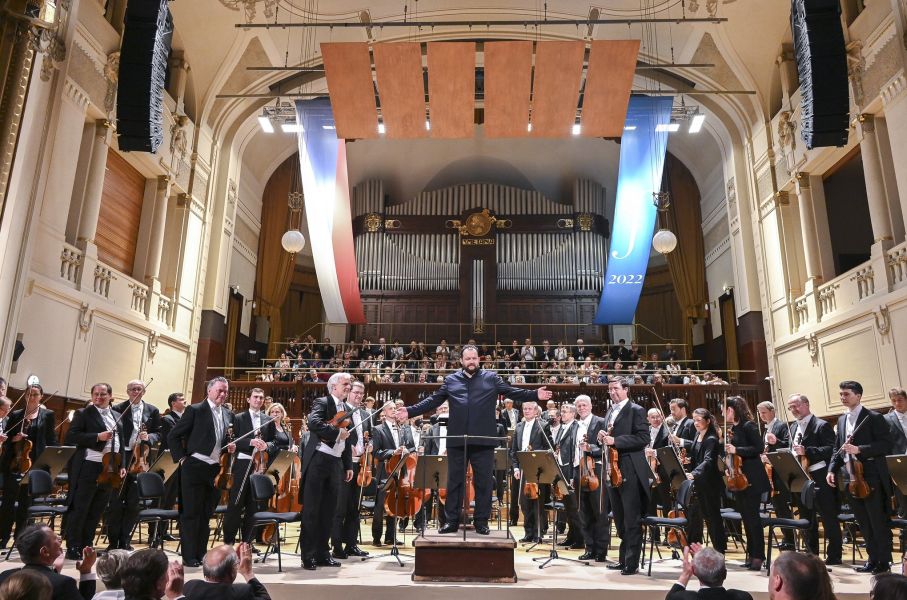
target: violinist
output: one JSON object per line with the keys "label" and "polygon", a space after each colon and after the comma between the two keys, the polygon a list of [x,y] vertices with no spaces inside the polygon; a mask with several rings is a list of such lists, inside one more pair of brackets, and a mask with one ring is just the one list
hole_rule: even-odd
{"label": "violinist", "polygon": [[675,422],[675,427],[673,435],[673,442],[681,448],[691,448],[693,440],[697,434],[693,421],[688,415],[688,404],[686,400],[681,398],[675,398],[669,401],[669,410]]}
{"label": "violinist", "polygon": [[[605,486],[600,484],[594,491],[584,490],[578,485],[575,486],[579,507],[579,515],[585,548],[585,553],[580,556],[580,560],[594,560],[598,562],[604,562],[610,539],[610,523],[608,519],[609,507]],[[592,413],[591,397],[582,393],[573,401],[577,411],[577,422],[578,426],[577,437],[581,454],[580,460],[592,457],[600,474],[602,450],[597,441],[598,434],[606,429],[604,419]]]}
{"label": "violinist", "polygon": [[812,554],[819,556],[819,542],[818,521],[812,511],[817,510],[822,523],[826,545],[826,565],[842,565],[842,534],[838,517],[840,506],[837,488],[828,484],[826,479],[835,441],[835,434],[832,425],[810,413],[809,399],[803,394],[792,394],[787,401],[788,410],[795,421],[793,428],[794,440],[792,450],[816,485],[815,507],[811,511],[800,505],[800,516],[811,521],[812,525],[806,540],[807,548]]}
{"label": "violinist", "polygon": [[276,445],[274,441],[276,434],[276,427],[274,422],[269,421],[269,416],[262,410],[265,394],[261,388],[252,388],[247,399],[248,409],[235,415],[233,422],[236,450],[236,456],[233,466],[234,484],[231,488],[227,511],[224,517],[224,544],[231,545],[235,544],[237,534],[241,527],[241,541],[251,542],[253,526],[252,515],[260,508],[256,503],[252,494],[250,476],[255,473],[254,462],[255,455],[262,452],[267,452],[269,456],[275,453]]}
{"label": "violinist", "polygon": [[315,570],[318,566],[337,567],[341,564],[330,556],[329,539],[337,506],[337,496],[341,483],[351,481],[353,477],[351,447],[348,442],[351,432],[342,421],[332,425],[332,420],[341,412],[350,412],[345,402],[351,388],[351,374],[343,372],[332,374],[327,383],[328,395],[315,399],[308,417],[310,435],[303,451],[300,489],[302,493],[303,514],[302,567],[307,570]]}
{"label": "violinist", "polygon": [[[511,443],[510,454],[514,477],[518,482],[523,480],[517,453],[532,450],[546,452],[549,446],[543,438],[547,435],[540,417],[540,408],[536,402],[523,402],[522,408],[523,418],[517,425]],[[544,506],[549,500],[550,484],[523,483],[520,492],[520,508],[523,514],[525,535],[519,542],[538,543],[548,530],[548,516]]]}
{"label": "violinist", "polygon": [[765,558],[765,543],[760,514],[761,495],[769,492],[770,485],[760,457],[764,449],[761,436],[744,398],[736,396],[726,398],[725,418],[728,429],[728,439],[724,440],[726,452],[730,461],[736,455],[742,459],[742,472],[749,484],[745,489],[733,493],[737,508],[741,515],[745,532],[747,561],[743,567],[753,571],[760,571]]}
{"label": "violinist", "polygon": [[[57,446],[54,413],[41,405],[43,398],[43,389],[38,383],[28,386],[25,396],[26,406],[10,413],[7,422],[6,438],[3,444],[3,452],[0,458],[0,471],[3,475],[3,501],[0,507],[0,544],[5,547],[15,520],[16,536],[25,527],[28,509],[32,502],[25,477],[27,470],[23,470],[21,464],[16,465],[17,444],[23,444],[27,441],[31,442],[31,449],[26,455],[28,462],[34,462],[47,446]],[[8,400],[4,399],[4,408],[0,410],[0,415],[6,416],[3,412],[9,408]]]}
{"label": "violinist", "polygon": [[394,518],[385,516],[385,492],[382,488],[389,475],[386,465],[388,460],[395,455],[403,455],[416,450],[415,444],[408,432],[403,426],[407,421],[399,416],[393,406],[387,406],[383,413],[384,422],[379,426],[372,429],[372,441],[375,460],[381,463],[378,469],[377,483],[378,487],[372,523],[372,537],[374,546],[381,546],[382,530],[384,534],[384,544],[390,545],[394,544]]}
{"label": "violinist", "polygon": [[[774,452],[780,449],[790,449],[790,431],[786,423],[777,418],[774,405],[769,400],[757,404],[757,413],[759,418],[764,425],[763,442],[763,449],[767,452]],[[778,517],[788,519],[793,518],[792,509],[792,498],[789,490],[781,481],[778,473],[772,469],[764,452],[760,457],[767,474],[771,471],[771,487],[774,492],[770,499]],[[784,542],[779,546],[779,550],[795,550],[793,530],[785,528],[783,530]]]}
{"label": "violinist", "polygon": [[267,412],[268,418],[272,419],[275,429],[274,445],[275,450],[270,457],[270,462],[273,462],[280,450],[286,450],[292,453],[298,453],[298,447],[294,440],[292,429],[287,420],[287,411],[281,403],[272,402],[267,408]]}
{"label": "violinist", "polygon": [[154,447],[160,442],[162,427],[160,413],[156,407],[143,401],[146,386],[142,380],[132,380],[127,385],[127,401],[112,406],[113,411],[124,416],[119,420],[123,427],[127,460],[127,475],[119,492],[111,495],[105,518],[109,543],[108,550],[119,549],[131,550],[130,536],[136,522],[139,509],[139,501],[136,475],[133,471],[138,453]]}
{"label": "violinist", "polygon": [[891,491],[891,480],[885,459],[891,448],[890,430],[883,416],[861,405],[863,388],[857,381],[844,381],[839,384],[839,398],[846,411],[838,420],[835,449],[826,479],[829,485],[834,486],[840,476],[842,485],[860,482],[860,470],[870,493],[861,498],[849,484],[846,489],[850,505],[866,543],[868,561],[862,566],[856,568],[856,572],[870,572],[875,574],[890,571],[892,538],[889,521]]}
{"label": "violinist", "polygon": [[[169,449],[168,436],[185,411],[187,403],[184,394],[179,392],[173,392],[168,397],[168,408],[161,417],[160,452]],[[175,505],[179,496],[179,486],[180,478],[179,467],[165,483],[165,493],[161,503],[161,509],[172,509]],[[167,533],[160,532],[165,541],[177,541],[175,537]]]}
{"label": "violinist", "polygon": [[[647,420],[649,424],[649,442],[644,451],[647,461],[659,478],[658,482],[652,490],[649,501],[648,514],[656,516],[658,506],[662,506],[662,515],[666,517],[670,509],[671,496],[670,481],[667,474],[660,466],[657,461],[657,449],[668,446],[668,429],[663,425],[662,412],[656,408],[652,408],[647,411]],[[660,540],[659,536],[660,532],[656,529],[654,533],[656,544]]]}
{"label": "violinist", "polygon": [[232,415],[223,406],[227,397],[229,384],[224,377],[215,377],[208,382],[206,388],[206,400],[188,406],[169,434],[167,442],[174,461],[180,464],[180,483],[181,495],[180,532],[181,552],[184,566],[198,567],[202,564],[210,532],[209,522],[219,501],[221,491],[214,484],[220,469],[221,452],[235,452],[235,444],[224,444]]}
{"label": "violinist", "polygon": [[341,483],[337,501],[337,509],[333,525],[331,537],[333,550],[332,557],[342,559],[351,556],[363,557],[369,554],[357,546],[360,526],[359,507],[361,491],[357,482],[361,459],[367,448],[364,438],[364,433],[371,435],[372,426],[367,411],[361,407],[365,394],[365,384],[358,380],[352,382],[346,403],[352,410],[352,428],[348,442],[351,448],[353,475],[350,481]]}
{"label": "violinist", "polygon": [[[907,454],[907,391],[903,388],[891,388],[888,393],[891,404],[891,410],[884,415],[888,423],[891,433],[892,448],[890,454],[895,455],[902,455]],[[897,486],[893,486],[897,512],[899,518],[907,518],[907,498]],[[900,538],[901,542],[900,548],[907,548],[907,531],[901,530]]]}
{"label": "violinist", "polygon": [[699,408],[694,410],[692,419],[696,432],[690,451],[690,470],[686,475],[688,479],[693,481],[696,493],[695,500],[689,507],[687,517],[689,521],[688,534],[688,543],[701,543],[703,539],[703,518],[707,522],[710,541],[713,548],[722,554],[726,552],[727,542],[726,533],[720,512],[721,499],[724,495],[725,485],[720,473],[720,442],[714,416],[707,409]]}
{"label": "violinist", "polygon": [[649,434],[644,409],[628,397],[630,380],[612,377],[607,387],[613,405],[605,416],[606,429],[598,433],[598,442],[604,446],[610,446],[617,450],[622,482],[620,486],[614,487],[609,480],[601,483],[607,487],[617,531],[621,539],[618,564],[606,567],[617,570],[623,575],[632,575],[638,573],[642,539],[639,518],[647,511],[651,490],[650,471],[643,451],[649,442]]}
{"label": "violinist", "polygon": [[91,387],[91,405],[76,411],[65,439],[65,445],[76,446],[77,450],[73,456],[69,470],[69,485],[66,539],[67,544],[66,559],[80,560],[84,548],[91,546],[102,513],[112,491],[108,485],[97,485],[98,477],[104,472],[104,460],[119,457],[121,466],[118,476],[125,477],[126,456],[122,421],[117,421],[118,414],[111,409],[112,389],[108,383],[97,383]]}
{"label": "violinist", "polygon": [[[577,479],[580,453],[578,433],[580,428],[576,418],[576,406],[565,402],[559,409],[557,420],[559,424],[552,428],[551,436],[553,445],[557,454],[557,459],[567,480],[575,490],[578,484]],[[585,548],[580,519],[578,511],[577,493],[571,493],[563,497],[564,510],[563,514],[567,527],[567,534],[561,545],[566,548],[581,549]],[[549,422],[556,418],[553,414]]]}

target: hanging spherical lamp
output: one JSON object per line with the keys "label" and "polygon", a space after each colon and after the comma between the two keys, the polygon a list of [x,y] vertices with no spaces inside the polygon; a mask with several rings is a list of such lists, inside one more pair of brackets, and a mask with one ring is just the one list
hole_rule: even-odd
{"label": "hanging spherical lamp", "polygon": [[306,241],[304,235],[297,229],[287,231],[282,237],[281,242],[283,248],[288,252],[292,254],[295,254],[299,252],[304,248]]}
{"label": "hanging spherical lamp", "polygon": [[671,252],[676,248],[678,240],[675,234],[671,231],[667,229],[660,229],[653,237],[652,244],[655,250],[661,254],[667,254]]}

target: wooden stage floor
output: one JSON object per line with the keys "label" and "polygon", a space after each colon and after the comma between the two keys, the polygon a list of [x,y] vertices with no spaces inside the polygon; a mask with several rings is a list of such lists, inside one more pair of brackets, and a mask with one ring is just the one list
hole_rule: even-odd
{"label": "wooden stage floor", "polygon": [[[284,572],[278,573],[276,557],[269,558],[268,564],[255,564],[255,572],[275,599],[295,600],[301,597],[366,597],[372,600],[399,600],[403,598],[436,599],[461,597],[473,593],[492,593],[497,600],[588,600],[590,590],[619,592],[622,600],[662,600],[680,573],[680,561],[671,559],[669,550],[661,549],[665,559],[659,560],[656,552],[651,578],[642,573],[627,577],[605,568],[605,563],[592,563],[588,566],[556,561],[544,570],[532,558],[549,556],[550,546],[538,546],[530,553],[520,544],[515,552],[516,584],[429,583],[412,581],[413,558],[405,558],[402,568],[392,557],[363,561],[357,558],[343,560],[340,568],[320,568],[314,572],[300,569],[298,555],[292,554],[296,541],[294,534],[285,544],[283,559]],[[728,554],[728,586],[748,591],[757,599],[768,598],[766,570],[756,574],[742,568],[743,555],[732,552]],[[853,571],[849,564],[842,567],[834,567],[831,575],[837,597],[841,600],[852,600],[868,598],[872,578]],[[412,535],[405,535],[405,546],[400,546],[400,553],[413,554]],[[389,551],[387,546],[377,548],[365,543],[362,548],[374,555]],[[201,568],[186,569],[186,580],[202,578]],[[68,560],[63,572],[75,576],[74,562]],[[560,556],[576,558],[580,551],[559,551]],[[19,566],[16,553],[3,569]],[[510,531],[518,538],[522,535],[522,528],[515,528]],[[363,537],[371,533],[367,527],[363,526]],[[616,557],[616,547],[608,554]],[[175,549],[175,544],[168,544],[168,549]],[[695,579],[689,589],[696,589]]]}

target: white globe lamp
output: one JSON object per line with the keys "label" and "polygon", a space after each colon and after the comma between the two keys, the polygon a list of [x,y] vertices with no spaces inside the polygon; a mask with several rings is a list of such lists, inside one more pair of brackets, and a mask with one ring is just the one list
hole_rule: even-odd
{"label": "white globe lamp", "polygon": [[299,252],[304,248],[306,241],[304,236],[297,228],[286,232],[282,237],[281,242],[282,246],[288,253],[295,254]]}
{"label": "white globe lamp", "polygon": [[655,250],[661,254],[667,254],[671,252],[676,248],[678,240],[674,233],[667,229],[661,229],[654,234],[652,243]]}

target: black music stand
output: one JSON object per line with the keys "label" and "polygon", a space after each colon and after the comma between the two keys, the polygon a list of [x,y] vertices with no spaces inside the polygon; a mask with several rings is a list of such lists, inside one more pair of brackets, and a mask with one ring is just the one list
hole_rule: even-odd
{"label": "black music stand", "polygon": [[687,480],[686,472],[679,460],[677,455],[672,447],[668,446],[656,449],[656,455],[660,466],[668,474],[672,491],[676,492],[683,482]]}
{"label": "black music stand", "polygon": [[[494,449],[494,473],[504,472],[504,483],[503,487],[506,495],[506,504],[503,503],[504,499],[499,497],[498,500],[499,505],[498,510],[498,530],[501,530],[502,508],[500,507],[507,506],[509,510],[510,494],[509,476],[511,475],[512,467],[509,452],[509,447],[499,448]],[[510,520],[508,515],[507,523],[506,527],[509,535],[509,524]]]}
{"label": "black music stand", "polygon": [[[74,446],[47,446],[36,459],[33,464],[33,468],[37,468],[48,471],[51,477],[51,481],[55,481],[57,477],[67,465],[77,448]],[[27,476],[23,479],[23,483],[27,483]]]}
{"label": "black music stand", "polygon": [[780,450],[773,452],[768,452],[766,455],[775,473],[777,473],[779,480],[788,490],[793,495],[799,495],[806,484],[811,479],[807,472],[803,469],[798,457],[788,450]]}
{"label": "black music stand", "polygon": [[281,448],[265,470],[268,473],[277,473],[278,478],[291,467],[297,454]]}
{"label": "black music stand", "polygon": [[[424,455],[419,457],[417,464],[415,476],[416,487],[420,489],[430,489],[436,492],[446,485],[448,474],[447,456],[438,455]],[[425,513],[425,505],[423,502],[423,521],[419,536],[425,538],[425,531],[427,524],[428,517]],[[443,510],[443,506],[439,503],[439,510]],[[443,480],[444,484],[440,484]]]}
{"label": "black music stand", "polygon": [[173,461],[170,449],[167,449],[160,452],[154,462],[149,469],[150,472],[156,472],[160,474],[165,483],[172,477],[179,467],[179,463]]}
{"label": "black music stand", "polygon": [[[526,451],[516,452],[521,471],[521,484],[530,483],[535,483],[539,485],[553,485],[554,481],[559,477],[560,471],[556,462],[554,452],[549,451]],[[555,518],[552,524],[552,545],[547,558],[538,557],[533,558],[533,562],[543,561],[538,569],[543,569],[555,560],[560,560],[589,566],[588,562],[570,558],[560,558],[556,549],[557,537],[557,531],[556,520],[557,510],[554,509]],[[536,507],[536,524],[540,529],[541,504],[540,497]],[[538,543],[528,547],[527,552],[532,550]],[[552,507],[554,502],[552,496]]]}
{"label": "black music stand", "polygon": [[[393,543],[390,552],[371,556],[361,557],[363,562],[377,558],[392,557],[398,562],[399,566],[404,566],[402,558],[416,558],[412,555],[399,552],[396,533],[398,528],[398,521],[399,517],[395,515],[393,518]],[[406,460],[401,459],[393,470],[381,486],[381,490],[386,492],[394,477],[401,473]],[[376,492],[376,507],[378,494]]]}
{"label": "black music stand", "polygon": [[907,455],[888,455],[886,459],[887,466],[892,480],[901,493],[907,495]]}

